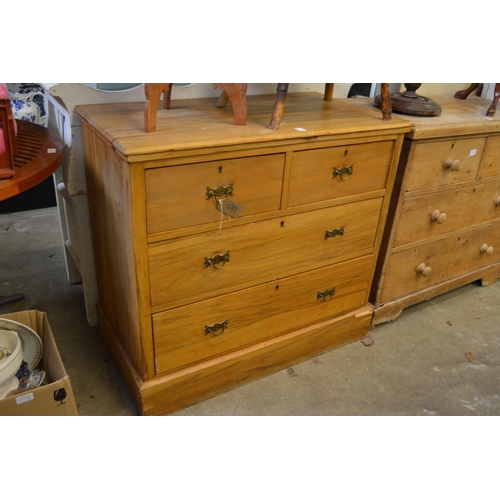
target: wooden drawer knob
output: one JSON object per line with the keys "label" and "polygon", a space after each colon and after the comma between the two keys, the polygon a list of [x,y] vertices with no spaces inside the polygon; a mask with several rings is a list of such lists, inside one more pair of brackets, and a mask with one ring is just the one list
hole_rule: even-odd
{"label": "wooden drawer knob", "polygon": [[422,263],[417,267],[416,271],[417,273],[423,275],[421,276],[427,277],[431,274],[432,270],[430,267],[423,263]]}
{"label": "wooden drawer knob", "polygon": [[496,206],[500,206],[500,197],[499,197],[495,200],[495,204]]}
{"label": "wooden drawer knob", "polygon": [[480,249],[481,253],[487,253],[485,254],[490,255],[493,253],[494,249],[493,247],[485,243],[485,244],[482,245]]}
{"label": "wooden drawer knob", "polygon": [[442,212],[438,210],[435,210],[431,215],[431,220],[437,222],[438,224],[442,224],[446,221],[447,217],[446,213]]}
{"label": "wooden drawer knob", "polygon": [[449,169],[452,171],[458,171],[460,166],[460,161],[456,159],[454,160],[450,157],[448,157],[444,162],[444,167],[445,169]]}

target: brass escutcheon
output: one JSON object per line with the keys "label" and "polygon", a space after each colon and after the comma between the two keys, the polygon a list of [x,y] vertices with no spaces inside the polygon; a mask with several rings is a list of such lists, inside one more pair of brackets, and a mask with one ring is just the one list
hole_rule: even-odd
{"label": "brass escutcheon", "polygon": [[228,186],[218,186],[218,187],[214,189],[209,187],[206,188],[206,198],[207,200],[213,197],[217,199],[224,199],[233,194],[233,185],[232,183]]}
{"label": "brass escutcheon", "polygon": [[222,335],[226,328],[228,328],[228,320],[225,320],[225,321],[221,323],[217,323],[211,326],[205,326],[205,335],[207,335],[211,334],[214,336],[218,336]]}
{"label": "brass escutcheon", "polygon": [[335,288],[331,288],[333,289],[326,290],[322,292],[318,292],[316,298],[317,300],[322,299],[323,301],[327,301],[331,299],[331,298],[335,293]]}
{"label": "brass escutcheon", "polygon": [[344,225],[343,227],[336,229],[331,230],[333,231],[326,230],[325,235],[325,240],[329,238],[329,237],[333,237],[338,236],[336,235],[343,236],[344,234]]}
{"label": "brass escutcheon", "polygon": [[218,254],[214,256],[211,258],[205,257],[204,264],[205,269],[211,265],[216,269],[220,269],[224,266],[226,262],[229,262],[229,251],[228,251],[224,254]]}
{"label": "brass escutcheon", "polygon": [[350,167],[344,166],[340,168],[341,169],[335,167],[333,171],[333,178],[334,178],[339,175],[341,180],[346,180],[353,172],[353,165],[349,166]]}

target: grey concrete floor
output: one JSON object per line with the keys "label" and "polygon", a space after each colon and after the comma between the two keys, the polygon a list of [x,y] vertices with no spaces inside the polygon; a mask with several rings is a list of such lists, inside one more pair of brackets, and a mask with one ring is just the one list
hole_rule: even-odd
{"label": "grey concrete floor", "polygon": [[[484,287],[473,283],[405,310],[398,319],[372,329],[373,346],[366,346],[358,341],[178,412],[176,416],[241,415],[253,416],[294,415],[351,416],[500,415],[500,283]],[[72,383],[79,412],[81,416],[132,416],[138,414],[99,335],[98,327],[90,328],[86,321],[82,285],[69,285],[66,276],[57,207],[0,215],[0,296],[21,292],[26,296],[24,300],[0,307],[0,314],[22,310],[35,309],[46,312]],[[471,353],[472,359],[468,360],[465,353]]]}

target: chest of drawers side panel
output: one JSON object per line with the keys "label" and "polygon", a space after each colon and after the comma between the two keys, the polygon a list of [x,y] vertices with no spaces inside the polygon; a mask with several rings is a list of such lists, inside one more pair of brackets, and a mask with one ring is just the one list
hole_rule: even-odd
{"label": "chest of drawers side panel", "polygon": [[[142,377],[146,379],[153,368],[152,347],[145,344],[145,331],[151,331],[150,314],[144,314],[144,301],[140,294],[140,290],[149,289],[141,275],[136,256],[140,251],[141,240],[145,245],[145,229],[135,222],[136,217],[132,211],[135,186],[130,166],[114,152],[111,146],[82,121],[82,130],[84,141],[85,166],[89,193],[89,204],[100,306],[119,341]],[[146,300],[146,313],[148,306]]]}

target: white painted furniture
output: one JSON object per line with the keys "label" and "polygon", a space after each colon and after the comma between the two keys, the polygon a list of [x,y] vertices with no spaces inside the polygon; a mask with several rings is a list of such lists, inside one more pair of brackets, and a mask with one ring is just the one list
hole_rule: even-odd
{"label": "white painted furniture", "polygon": [[87,319],[90,326],[97,326],[96,306],[98,298],[89,214],[86,177],[85,178],[80,120],[74,111],[75,106],[82,104],[89,104],[138,101],[144,100],[144,90],[142,85],[129,90],[109,92],[78,84],[42,84],[47,98],[48,116],[47,127],[57,132],[64,143],[64,159],[62,167],[54,174],[62,237],[65,253],[67,276],[70,283],[82,283],[83,287]]}

